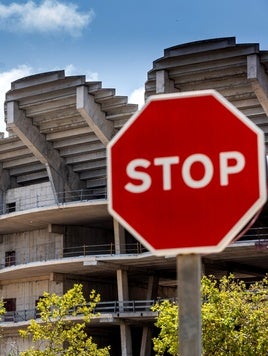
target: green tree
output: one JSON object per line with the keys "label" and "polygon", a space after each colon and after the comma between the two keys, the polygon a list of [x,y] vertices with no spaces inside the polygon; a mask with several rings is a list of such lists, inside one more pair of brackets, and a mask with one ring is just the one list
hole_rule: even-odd
{"label": "green tree", "polygon": [[[0,299],[0,321],[2,320],[2,316],[6,313],[6,308],[5,310],[3,299]],[[2,336],[2,329],[0,329],[0,339]]]}
{"label": "green tree", "polygon": [[40,315],[41,321],[32,320],[26,330],[19,330],[21,337],[32,337],[33,346],[28,350],[19,353],[22,356],[52,356],[56,355],[81,356],[85,355],[104,356],[109,355],[109,347],[99,349],[86,332],[86,324],[90,322],[96,305],[100,301],[100,296],[93,290],[90,295],[88,304],[83,295],[81,284],[75,284],[72,289],[68,290],[64,295],[60,296],[45,292],[39,301],[37,307]]}
{"label": "green tree", "polygon": [[5,314],[6,312],[6,310],[4,306],[4,302],[3,299],[0,299],[0,319],[1,321],[1,316]]}
{"label": "green tree", "polygon": [[[235,280],[233,276],[228,277],[224,277],[219,281],[213,278],[203,277],[201,285],[202,297],[203,301],[202,306],[202,332],[203,356],[221,356],[225,355],[248,356],[262,356],[268,354],[268,279],[264,278],[261,282],[253,283],[248,288],[244,282]],[[178,305],[169,301],[164,301],[153,306],[153,310],[159,312],[158,317],[155,325],[160,329],[159,335],[153,339],[154,349],[158,356],[164,355],[165,352],[173,356],[178,355]]]}

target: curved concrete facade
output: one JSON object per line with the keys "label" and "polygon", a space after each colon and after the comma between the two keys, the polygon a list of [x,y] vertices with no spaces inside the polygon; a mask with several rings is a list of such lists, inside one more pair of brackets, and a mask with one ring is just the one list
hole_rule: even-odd
{"label": "curved concrete facade", "polygon": [[[150,309],[153,301],[159,298],[176,298],[176,257],[167,258],[154,256],[143,247],[107,213],[106,144],[137,110],[137,105],[129,104],[127,97],[116,95],[115,89],[103,88],[101,82],[87,82],[84,76],[65,76],[64,71],[56,71],[23,78],[11,83],[11,90],[6,93],[5,116],[9,137],[0,139],[0,198],[0,290],[9,311],[0,324],[3,328],[4,338],[0,348],[0,355],[6,355],[14,349],[22,350],[29,346],[17,336],[18,329],[27,326],[31,318],[38,317],[35,312],[36,303],[44,291],[62,294],[76,282],[83,283],[86,294],[94,287],[101,295],[102,303],[100,307],[101,314],[89,324],[90,332],[99,345],[112,345],[111,355],[148,356],[154,354],[150,342],[154,327],[155,315]],[[267,143],[268,125],[268,52],[259,50],[259,44],[237,44],[234,37],[183,44],[165,49],[163,57],[154,61],[145,84],[145,97],[155,94],[204,89],[216,89],[264,131]],[[218,277],[230,272],[249,282],[263,277],[268,270],[268,238],[267,209],[266,206],[243,236],[225,249],[222,253],[204,256],[202,260],[204,274],[214,274]]]}

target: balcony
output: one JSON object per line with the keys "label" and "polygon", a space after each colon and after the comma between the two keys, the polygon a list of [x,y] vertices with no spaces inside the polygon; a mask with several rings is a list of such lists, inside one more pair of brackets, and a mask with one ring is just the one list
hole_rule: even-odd
{"label": "balcony", "polygon": [[80,202],[85,202],[98,200],[102,199],[103,200],[107,200],[107,193],[106,188],[90,189],[84,189],[61,192],[52,194],[52,191],[48,192],[47,190],[42,192],[41,188],[39,191],[29,193],[27,190],[21,192],[23,193],[12,199],[9,198],[5,206],[0,207],[0,215],[7,214],[29,210],[47,207],[54,206],[61,206],[69,203]]}
{"label": "balcony", "polygon": [[88,189],[77,190],[59,193],[55,197],[49,184],[43,183],[34,188],[24,190],[21,188],[15,188],[7,191],[5,204],[0,205],[0,234],[7,234],[47,228],[49,224],[66,225],[70,224],[80,225],[90,225],[92,222],[96,226],[111,228],[113,224],[112,218],[108,212],[107,203],[106,188],[104,190]]}
{"label": "balcony", "polygon": [[[129,301],[109,301],[99,302],[94,310],[94,314],[101,319],[103,315],[106,319],[108,314],[112,318],[141,318],[146,317],[155,318],[157,314],[151,310],[152,306],[159,300],[131,300]],[[33,309],[28,309],[15,311],[11,311],[7,312],[0,320],[0,324],[11,323],[18,323],[28,321],[33,319],[36,320],[40,319],[40,315],[38,310],[35,308]],[[71,317],[73,311],[71,309],[69,313]]]}
{"label": "balcony", "polygon": [[[111,257],[117,254],[116,250],[116,246],[114,243],[93,245],[85,245],[69,247],[63,248],[62,252],[58,254],[51,256],[55,251],[51,248],[51,244],[47,243],[39,246],[35,250],[40,249],[41,252],[36,251],[30,255],[24,256],[11,256],[11,258],[9,254],[6,255],[4,264],[0,264],[0,270],[6,268],[7,270],[11,268],[14,269],[14,267],[18,266],[22,267],[27,264],[38,262],[41,264],[48,261],[50,262],[72,258],[78,257],[77,258],[89,256],[109,256]],[[127,255],[136,256],[141,254],[147,252],[146,248],[138,242],[125,244],[120,246],[124,253],[119,255]]]}

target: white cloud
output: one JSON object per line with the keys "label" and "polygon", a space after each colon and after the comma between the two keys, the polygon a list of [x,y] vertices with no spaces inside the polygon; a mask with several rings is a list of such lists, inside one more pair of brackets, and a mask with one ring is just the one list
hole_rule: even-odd
{"label": "white cloud", "polygon": [[59,31],[64,31],[69,33],[74,36],[80,35],[82,29],[86,27],[94,18],[94,11],[92,10],[88,12],[78,12],[78,6],[72,3],[65,3],[55,0],[44,0],[39,4],[33,1],[28,1],[23,4],[14,2],[9,5],[4,5],[0,2],[0,27],[12,31],[12,29],[16,31],[19,29],[26,31],[36,31],[40,32]]}
{"label": "white cloud", "polygon": [[86,74],[86,80],[89,81],[97,81],[99,80],[99,76],[97,72],[92,72],[88,71]]}
{"label": "white cloud", "polygon": [[132,103],[138,104],[140,109],[144,104],[144,87],[140,87],[140,88],[134,90],[129,96],[129,102]]}
{"label": "white cloud", "polygon": [[75,75],[76,71],[76,67],[72,64],[68,64],[67,66],[66,64],[65,70],[65,74],[66,76],[70,76]]}
{"label": "white cloud", "polygon": [[5,72],[0,72],[0,132],[5,132],[6,128],[6,125],[4,119],[4,106],[5,96],[6,92],[10,90],[11,86],[11,82],[21,78],[32,74],[32,68],[28,66],[24,65],[22,65]]}
{"label": "white cloud", "polygon": [[[81,75],[81,72],[77,70],[77,68],[72,64],[67,64],[65,68],[65,75],[68,76],[77,75]],[[85,74],[86,76],[86,80],[89,81],[98,81],[98,73],[96,72],[87,71]],[[83,72],[82,76],[84,74]]]}

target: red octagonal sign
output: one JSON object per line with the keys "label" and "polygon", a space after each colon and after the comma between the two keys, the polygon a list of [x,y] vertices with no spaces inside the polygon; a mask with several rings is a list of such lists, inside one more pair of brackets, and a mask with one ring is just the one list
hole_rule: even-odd
{"label": "red octagonal sign", "polygon": [[134,115],[108,145],[108,166],[109,212],[144,245],[155,255],[167,255],[185,253],[205,253],[218,252],[225,248],[266,202],[266,186],[264,136],[261,130],[216,91],[202,91],[152,96],[142,110]]}

